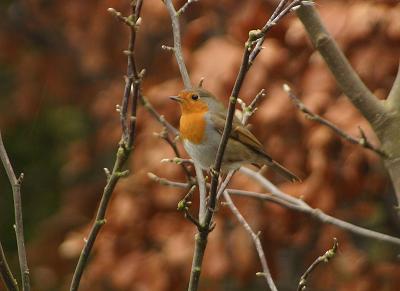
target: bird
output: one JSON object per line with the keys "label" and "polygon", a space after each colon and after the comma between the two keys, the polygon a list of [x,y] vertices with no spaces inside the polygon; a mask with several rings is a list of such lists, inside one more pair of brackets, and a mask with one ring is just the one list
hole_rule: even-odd
{"label": "bird", "polygon": [[[179,103],[181,112],[179,128],[181,140],[185,149],[194,162],[198,164],[203,170],[207,170],[214,165],[217,151],[220,143],[226,120],[227,110],[221,101],[216,98],[213,94],[202,87],[182,90],[177,96],[170,96],[171,99]],[[274,160],[265,152],[261,143],[241,122],[236,116],[234,116],[231,130],[223,157],[221,168],[222,172],[226,172],[231,170],[235,170],[246,164],[252,164],[259,167],[266,165],[280,175],[292,182],[300,181],[300,178]]]}

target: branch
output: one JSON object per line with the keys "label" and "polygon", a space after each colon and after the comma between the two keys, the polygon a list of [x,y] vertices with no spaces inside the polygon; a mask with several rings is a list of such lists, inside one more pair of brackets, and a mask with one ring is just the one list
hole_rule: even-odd
{"label": "branch", "polygon": [[[394,244],[400,246],[400,238],[395,237],[361,227],[347,222],[324,213],[321,209],[313,208],[303,201],[279,190],[271,182],[271,187],[268,186],[270,182],[264,178],[266,183],[259,183],[265,188],[269,190],[272,189],[271,193],[262,193],[247,191],[236,189],[227,189],[229,194],[242,196],[265,201],[268,201],[289,209],[306,214],[323,223],[331,224],[335,226],[360,236],[380,241]],[[148,173],[149,177],[154,181],[163,185],[176,188],[187,189],[189,184],[172,181],[167,179],[158,177],[152,173]],[[259,182],[256,176],[258,173],[246,168],[242,168],[240,171],[244,169],[250,172],[245,174]]]}
{"label": "branch", "polygon": [[266,179],[253,170],[246,168],[241,168],[239,171],[249,177],[261,183],[260,177],[264,180],[261,184],[270,194],[266,195],[252,192],[235,190],[235,194],[274,202],[293,210],[305,213],[318,220],[324,223],[331,224],[359,235],[398,245],[400,245],[400,238],[395,237],[370,230],[352,224],[331,216],[316,208],[313,208],[302,200],[294,197],[281,191]]}
{"label": "branch", "polygon": [[17,281],[14,277],[10,269],[5,256],[2,246],[1,241],[0,244],[0,276],[2,279],[6,287],[9,291],[17,291],[19,290]]}
{"label": "branch", "polygon": [[1,131],[0,134],[0,157],[12,188],[14,202],[15,220],[15,229],[17,244],[19,262],[21,275],[22,285],[24,291],[30,291],[30,279],[29,272],[26,255],[26,251],[24,239],[23,220],[22,210],[21,191],[20,193],[23,177],[23,173],[20,174],[19,178],[17,178],[12,167],[2,140]]}
{"label": "branch", "polygon": [[195,2],[197,2],[200,0],[187,0],[187,1],[176,13],[178,17],[183,14],[190,5]]}
{"label": "branch", "polygon": [[341,50],[323,25],[315,8],[311,5],[304,5],[297,10],[297,15],[303,24],[312,42],[323,58],[334,76],[341,89],[348,97],[353,104],[371,124],[375,128],[380,121],[381,117],[386,111],[384,107],[380,102],[365,85],[351,66]]}
{"label": "branch", "polygon": [[[182,12],[182,8],[177,12],[171,0],[163,0],[166,6],[171,19],[173,32],[174,44],[173,50],[175,55],[176,60],[181,74],[184,85],[184,87],[188,89],[192,87],[190,78],[184,61],[181,44],[181,37],[180,32],[179,17],[181,13],[186,9],[184,4],[183,8],[184,8]],[[194,1],[189,1],[192,2]]]}
{"label": "branch", "polygon": [[148,112],[159,122],[168,129],[169,132],[176,136],[179,136],[179,131],[172,125],[167,121],[165,120],[164,116],[159,114],[157,111],[148,100],[145,96],[141,95],[140,96],[140,101],[141,103]]}
{"label": "branch", "polygon": [[226,203],[238,220],[249,234],[251,237],[256,248],[262,266],[263,272],[257,274],[264,277],[269,287],[273,291],[277,291],[277,289],[271,275],[266,259],[259,237],[259,235],[254,233],[254,232],[243,216],[241,214],[234,204],[232,200],[227,191],[223,191],[223,195]]}
{"label": "branch", "polygon": [[355,138],[349,135],[343,131],[331,122],[316,114],[309,110],[303,102],[296,96],[288,85],[284,83],[283,89],[288,95],[291,99],[295,106],[302,112],[303,112],[308,119],[312,120],[324,125],[332,130],[341,137],[353,144],[357,144],[358,145],[374,152],[384,158],[388,156],[384,151],[370,143],[365,134],[363,130],[359,127],[360,134],[360,138]]}
{"label": "branch", "polygon": [[[137,102],[139,97],[141,84],[144,71],[138,73],[134,57],[134,48],[136,36],[136,30],[137,26],[140,21],[140,13],[142,5],[142,0],[131,1],[131,16],[127,17],[129,23],[124,22],[130,28],[130,36],[128,50],[124,53],[128,56],[127,75],[126,82],[120,110],[120,116],[122,131],[122,135],[116,155],[116,159],[111,174],[107,169],[107,183],[104,189],[95,219],[80,255],[71,283],[70,290],[77,291],[79,287],[81,278],[88,261],[91,252],[98,234],[101,228],[106,222],[105,216],[107,208],[113,192],[118,181],[129,174],[128,170],[122,170],[131,152],[135,136]],[[129,100],[132,93],[131,110],[130,115],[127,116]],[[113,9],[107,10],[121,20],[117,12]]]}
{"label": "branch", "polygon": [[307,278],[311,273],[319,264],[324,263],[328,263],[335,255],[337,251],[338,247],[338,242],[336,238],[334,238],[334,243],[332,248],[327,251],[326,251],[324,255],[318,257],[309,267],[306,271],[301,277],[298,287],[297,291],[302,291],[306,290]]}
{"label": "branch", "polygon": [[[175,156],[176,154],[176,159],[181,159],[181,156],[178,148],[176,144],[176,138],[172,139],[169,135],[168,133],[168,129],[164,126],[164,127],[161,133],[157,134],[160,138],[164,139],[171,147],[174,152]],[[188,183],[192,185],[196,182],[192,181],[194,180],[188,168],[185,163],[180,162],[176,164],[182,165],[181,166],[186,176]]]}
{"label": "branch", "polygon": [[[303,213],[323,223],[330,224],[360,236],[376,240],[393,244],[400,246],[400,238],[395,237],[361,227],[326,214],[321,210],[310,206],[302,200],[294,197],[277,189],[273,184],[261,176],[265,181],[265,183],[259,183],[265,188],[271,192],[269,193],[261,193],[241,190],[239,189],[227,189],[228,193],[232,195],[237,195],[270,202],[277,204],[288,209]],[[149,177],[154,181],[166,186],[183,189],[187,189],[188,185],[187,183],[181,183],[158,177],[152,173],[148,173]],[[242,168],[239,170],[259,182],[260,182],[257,177],[258,173],[246,168]],[[245,173],[243,169],[250,172]]]}
{"label": "branch", "polygon": [[400,62],[399,65],[396,77],[391,90],[388,96],[387,100],[389,103],[389,105],[392,109],[396,110],[400,110]]}

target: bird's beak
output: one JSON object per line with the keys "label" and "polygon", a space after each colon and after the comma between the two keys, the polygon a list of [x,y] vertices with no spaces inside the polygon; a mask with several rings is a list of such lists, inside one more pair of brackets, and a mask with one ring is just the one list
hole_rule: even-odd
{"label": "bird's beak", "polygon": [[169,96],[170,99],[179,103],[182,103],[183,99],[181,97],[177,96]]}

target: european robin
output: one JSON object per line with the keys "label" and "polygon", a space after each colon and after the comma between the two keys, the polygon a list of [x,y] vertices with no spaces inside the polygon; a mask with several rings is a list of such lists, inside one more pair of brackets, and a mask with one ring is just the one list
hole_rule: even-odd
{"label": "european robin", "polygon": [[[223,104],[209,92],[202,88],[181,91],[178,96],[170,96],[171,99],[178,102],[181,110],[180,125],[180,135],[185,149],[194,161],[198,163],[202,169],[208,170],[214,163],[217,151],[223,132],[227,110]],[[257,139],[240,121],[237,117],[234,117],[231,131],[224,154],[222,164],[222,171],[226,171],[237,169],[244,164],[251,164],[259,166],[266,165],[284,177],[293,182],[301,180],[297,176],[271,158],[264,150],[261,143]]]}

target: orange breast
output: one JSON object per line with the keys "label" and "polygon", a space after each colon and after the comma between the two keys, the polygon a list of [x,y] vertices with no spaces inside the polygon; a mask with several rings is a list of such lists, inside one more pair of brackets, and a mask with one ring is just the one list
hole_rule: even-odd
{"label": "orange breast", "polygon": [[182,139],[187,139],[191,142],[197,144],[201,143],[203,139],[205,133],[206,125],[204,114],[204,112],[199,112],[201,113],[196,113],[182,114],[180,121],[180,133]]}

